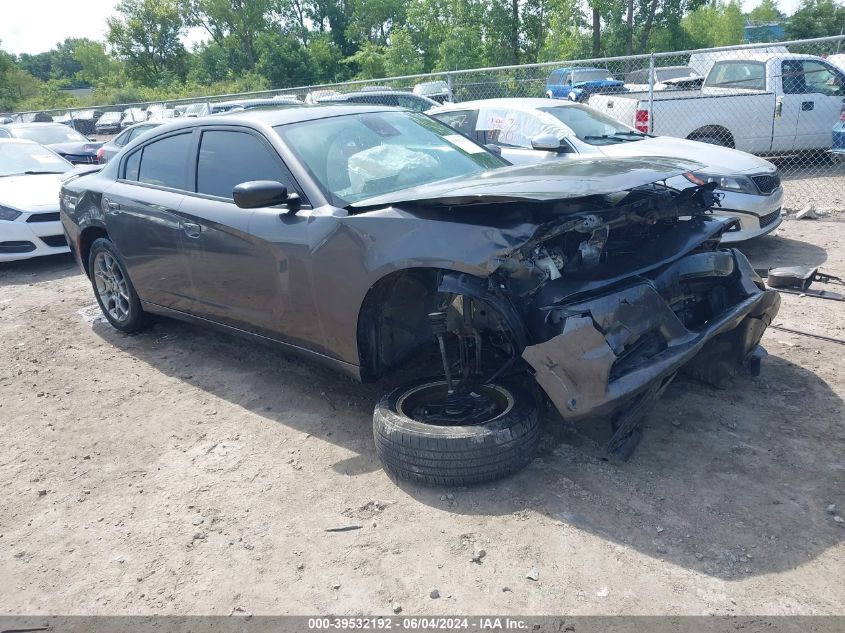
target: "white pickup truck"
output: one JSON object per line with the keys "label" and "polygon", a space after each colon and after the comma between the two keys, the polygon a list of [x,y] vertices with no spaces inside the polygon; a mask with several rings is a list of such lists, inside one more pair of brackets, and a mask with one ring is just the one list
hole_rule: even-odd
{"label": "white pickup truck", "polygon": [[841,112],[845,95],[845,72],[820,57],[783,53],[750,53],[720,60],[713,64],[700,90],[654,92],[650,109],[648,92],[634,92],[591,95],[588,101],[589,105],[643,132],[709,142],[757,154],[777,153],[801,150],[827,149],[831,148],[831,131]]}

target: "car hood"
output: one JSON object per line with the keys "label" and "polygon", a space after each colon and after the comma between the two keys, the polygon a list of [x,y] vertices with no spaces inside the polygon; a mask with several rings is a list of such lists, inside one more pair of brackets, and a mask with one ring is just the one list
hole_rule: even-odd
{"label": "car hood", "polygon": [[772,163],[756,156],[737,150],[690,140],[667,137],[655,137],[632,142],[626,142],[598,147],[603,154],[610,157],[636,157],[649,156],[674,157],[683,160],[693,160],[703,164],[705,170],[723,174],[741,174],[774,172],[776,168]]}
{"label": "car hood", "polygon": [[93,154],[103,145],[103,143],[93,142],[69,142],[65,143],[48,144],[47,147],[60,154],[74,154],[78,155]]}
{"label": "car hood", "polygon": [[614,80],[592,80],[594,81],[573,82],[573,88],[588,88],[611,87],[620,87],[624,85],[624,81]]}
{"label": "car hood", "polygon": [[59,202],[58,198],[62,174],[39,174],[37,175],[9,176],[0,178],[0,205],[5,205],[26,212],[50,210],[58,210]]}
{"label": "car hood", "polygon": [[579,159],[568,161],[552,161],[530,165],[505,167],[483,171],[474,175],[457,177],[370,198],[351,204],[349,208],[358,210],[410,202],[449,206],[512,201],[550,201],[616,193],[671,178],[690,171],[698,171],[704,167],[701,163],[662,157],[648,158],[602,158]]}

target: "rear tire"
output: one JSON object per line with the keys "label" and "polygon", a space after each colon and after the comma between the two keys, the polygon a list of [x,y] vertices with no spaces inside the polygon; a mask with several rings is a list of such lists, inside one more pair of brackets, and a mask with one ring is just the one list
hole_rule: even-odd
{"label": "rear tire", "polygon": [[373,429],[376,451],[386,471],[395,477],[430,485],[457,486],[482,483],[502,478],[524,468],[535,457],[540,437],[539,418],[533,397],[522,387],[510,381],[495,384],[495,389],[507,394],[509,405],[502,413],[487,422],[473,425],[439,425],[417,421],[404,414],[397,404],[416,390],[435,383],[446,385],[442,378],[427,378],[404,385],[383,397],[376,405],[373,418]]}
{"label": "rear tire", "polygon": [[148,316],[142,309],[140,300],[129,277],[125,264],[113,243],[108,238],[98,238],[93,243],[89,253],[88,270],[95,296],[103,314],[113,327],[125,333],[136,333],[146,328],[149,324]]}

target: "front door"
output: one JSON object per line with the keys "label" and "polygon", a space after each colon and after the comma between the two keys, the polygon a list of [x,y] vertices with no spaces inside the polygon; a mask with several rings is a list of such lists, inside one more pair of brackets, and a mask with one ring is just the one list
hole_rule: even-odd
{"label": "front door", "polygon": [[285,281],[289,272],[285,249],[267,239],[264,231],[254,229],[269,221],[282,228],[286,209],[241,209],[231,200],[234,186],[248,181],[271,180],[291,185],[292,179],[273,147],[255,131],[221,126],[202,130],[199,141],[195,193],[187,196],[182,208],[183,221],[181,239],[195,299],[190,312],[230,326],[257,331],[268,336],[276,336],[280,330],[280,317],[284,310]]}

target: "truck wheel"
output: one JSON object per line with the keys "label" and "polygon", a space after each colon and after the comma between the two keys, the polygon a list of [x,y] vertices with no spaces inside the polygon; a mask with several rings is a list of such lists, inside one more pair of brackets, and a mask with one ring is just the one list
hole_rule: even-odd
{"label": "truck wheel", "polygon": [[528,464],[536,454],[540,436],[538,413],[532,396],[519,384],[509,381],[477,388],[475,393],[491,406],[486,417],[463,425],[461,419],[446,421],[432,419],[429,412],[446,401],[446,381],[439,377],[418,380],[398,388],[383,397],[376,405],[373,417],[373,429],[376,451],[386,471],[396,477],[430,485],[458,486],[492,481],[516,472]]}

